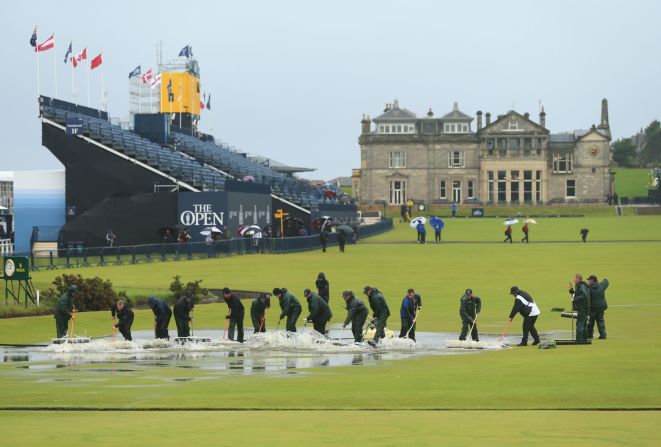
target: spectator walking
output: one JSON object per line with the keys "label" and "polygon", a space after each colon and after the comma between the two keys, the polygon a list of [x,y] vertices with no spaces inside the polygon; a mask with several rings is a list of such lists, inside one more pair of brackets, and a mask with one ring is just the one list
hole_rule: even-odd
{"label": "spectator walking", "polygon": [[583,242],[585,243],[590,229],[584,228],[580,230],[581,237]]}
{"label": "spectator walking", "polygon": [[322,248],[322,252],[326,252],[327,248],[328,240],[328,234],[325,230],[321,230],[320,235],[320,241]]}
{"label": "spectator walking", "polygon": [[527,221],[522,228],[522,232],[524,233],[524,238],[521,239],[521,242],[525,241],[527,244],[529,241],[529,227]]}
{"label": "spectator walking", "polygon": [[503,242],[506,243],[508,240],[511,244],[512,242],[512,230],[511,225],[508,225],[504,233],[506,237],[505,238]]}
{"label": "spectator walking", "polygon": [[416,227],[418,235],[418,243],[423,244],[425,244],[426,234],[426,230],[425,225],[421,222],[416,225]]}
{"label": "spectator walking", "polygon": [[458,208],[456,203],[453,201],[450,208],[451,210],[451,216],[452,218],[456,217],[457,208]]}
{"label": "spectator walking", "polygon": [[337,236],[340,253],[345,251],[346,238],[347,238],[346,232],[342,231],[338,231]]}

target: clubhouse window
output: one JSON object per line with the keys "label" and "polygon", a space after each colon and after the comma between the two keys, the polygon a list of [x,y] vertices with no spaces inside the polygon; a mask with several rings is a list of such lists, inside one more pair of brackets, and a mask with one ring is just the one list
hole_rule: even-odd
{"label": "clubhouse window", "polygon": [[566,197],[568,198],[572,198],[576,197],[576,180],[572,179],[567,179],[566,182]]}
{"label": "clubhouse window", "polygon": [[396,151],[398,152],[389,152],[389,168],[394,169],[402,168],[406,168],[406,152],[402,152]]}

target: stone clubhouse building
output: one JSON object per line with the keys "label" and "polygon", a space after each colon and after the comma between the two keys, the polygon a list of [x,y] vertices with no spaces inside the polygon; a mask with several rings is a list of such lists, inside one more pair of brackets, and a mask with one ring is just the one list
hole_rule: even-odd
{"label": "stone clubhouse building", "polygon": [[611,171],[610,133],[607,100],[602,101],[600,123],[586,130],[552,134],[546,127],[546,115],[542,107],[537,123],[529,115],[510,111],[493,119],[489,113],[477,112],[475,129],[473,125],[474,118],[461,112],[456,102],[451,112],[436,119],[431,109],[423,118],[400,106],[397,100],[385,107],[384,113],[373,119],[364,114],[359,142],[361,155],[360,169],[353,169],[352,182],[353,195],[363,204],[403,205],[408,198],[429,204],[469,203],[480,204],[532,204],[605,203],[614,192],[614,175]]}

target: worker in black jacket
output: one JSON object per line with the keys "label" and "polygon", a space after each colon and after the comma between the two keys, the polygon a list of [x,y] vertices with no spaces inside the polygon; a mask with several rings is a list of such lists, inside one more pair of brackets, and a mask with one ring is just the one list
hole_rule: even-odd
{"label": "worker in black jacket", "polygon": [[327,302],[320,296],[314,293],[309,289],[304,289],[304,295],[308,303],[309,314],[305,321],[313,323],[314,330],[323,335],[326,335],[326,325],[332,317],[332,312]]}
{"label": "worker in black jacket", "polygon": [[[130,306],[123,300],[119,300],[111,306],[111,313],[114,327],[117,328],[124,338],[125,340],[132,341],[131,328],[134,318],[134,314]],[[117,318],[117,323],[114,322]]]}
{"label": "worker in black jacket", "polygon": [[540,343],[540,339],[535,327],[536,321],[541,312],[531,296],[526,292],[520,289],[516,286],[512,286],[509,293],[514,296],[514,303],[508,320],[512,321],[516,314],[520,313],[524,319],[522,328],[523,334],[521,342],[516,346],[526,346],[527,344],[529,334],[533,336],[533,341],[532,345],[537,345]]}
{"label": "worker in black jacket", "polygon": [[465,293],[460,300],[460,316],[462,320],[462,331],[458,340],[465,341],[469,330],[472,326],[471,334],[472,341],[479,341],[478,330],[476,323],[477,317],[481,311],[481,299],[473,294],[472,289],[466,289]]}
{"label": "worker in black jacket", "polygon": [[270,308],[270,297],[266,294],[260,294],[252,301],[251,308],[251,318],[254,328],[254,333],[262,332],[266,332],[266,325],[265,318],[266,310]]}
{"label": "worker in black jacket", "polygon": [[154,328],[155,326],[155,337],[158,339],[169,339],[168,327],[172,315],[172,311],[167,303],[163,300],[153,297],[148,297],[148,306],[152,309],[155,319]]}
{"label": "worker in black jacket", "polygon": [[343,299],[345,300],[347,312],[347,317],[342,326],[344,328],[351,322],[352,327],[351,327],[355,342],[357,343],[363,341],[363,327],[368,315],[368,310],[364,303],[354,295],[353,291],[343,291]]}
{"label": "worker in black jacket", "polygon": [[190,322],[193,320],[190,314],[194,308],[193,295],[187,292],[184,296],[180,297],[175,303],[173,307],[173,312],[177,329],[178,337],[190,337]]}
{"label": "worker in black jacket", "polygon": [[595,275],[588,276],[588,283],[590,291],[590,299],[589,318],[587,328],[587,338],[592,339],[594,332],[594,325],[597,324],[599,335],[599,339],[607,339],[605,320],[604,317],[604,311],[608,308],[605,296],[605,292],[609,285],[608,279],[604,279],[600,283]]}
{"label": "worker in black jacket", "polygon": [[318,291],[318,295],[324,299],[329,304],[330,289],[329,291],[329,283],[325,276],[324,272],[319,272],[316,282],[316,286]]}
{"label": "worker in black jacket", "polygon": [[225,318],[229,320],[228,336],[229,340],[234,340],[234,332],[236,327],[237,333],[237,342],[244,343],[244,334],[243,323],[245,314],[244,307],[239,298],[234,295],[229,288],[225,287],[223,290],[223,296],[228,308],[228,314]]}
{"label": "worker in black jacket", "polygon": [[399,338],[403,338],[407,337],[415,341],[415,329],[417,316],[419,309],[419,303],[421,303],[421,299],[419,294],[415,293],[414,289],[410,288],[407,292],[407,294],[404,298],[400,309],[401,325]]}

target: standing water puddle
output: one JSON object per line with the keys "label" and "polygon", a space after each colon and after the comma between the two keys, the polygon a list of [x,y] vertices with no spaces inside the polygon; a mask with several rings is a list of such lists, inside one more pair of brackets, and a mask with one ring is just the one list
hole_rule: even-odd
{"label": "standing water puddle", "polygon": [[294,334],[282,331],[248,336],[244,344],[222,339],[222,330],[195,331],[195,336],[211,338],[211,343],[189,343],[181,345],[171,341],[150,339],[153,333],[149,331],[134,331],[132,342],[124,341],[121,336],[90,340],[91,343],[51,345],[40,347],[0,347],[0,358],[6,363],[15,363],[14,373],[39,375],[38,379],[43,380],[44,375],[66,373],[106,375],[111,374],[130,374],[143,375],[165,368],[174,368],[191,371],[191,377],[163,377],[170,382],[183,382],[202,379],[198,371],[204,371],[206,376],[264,374],[283,375],[305,373],[305,368],[332,367],[366,365],[378,365],[386,361],[401,360],[423,356],[474,353],[487,350],[502,349],[497,336],[486,336],[481,342],[483,349],[450,349],[445,346],[455,340],[457,335],[452,333],[417,332],[417,343],[407,339],[384,338],[377,348],[364,344],[354,344],[350,331],[331,330],[328,338],[308,329]]}

